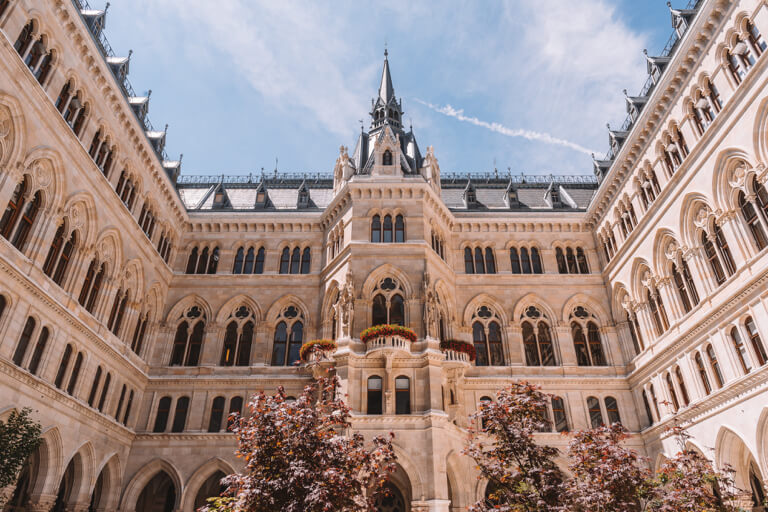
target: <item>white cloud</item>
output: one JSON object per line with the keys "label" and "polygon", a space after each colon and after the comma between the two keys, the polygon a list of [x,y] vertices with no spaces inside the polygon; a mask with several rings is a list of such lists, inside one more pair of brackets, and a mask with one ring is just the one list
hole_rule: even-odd
{"label": "white cloud", "polygon": [[513,129],[496,122],[491,122],[483,121],[475,117],[464,115],[463,109],[455,109],[450,105],[446,105],[442,107],[426,102],[422,100],[416,99],[416,101],[435,111],[445,115],[492,131],[510,137],[518,137],[533,141],[537,141],[549,144],[561,146],[589,155],[596,152],[573,142],[555,137],[547,133],[543,133],[524,129]]}

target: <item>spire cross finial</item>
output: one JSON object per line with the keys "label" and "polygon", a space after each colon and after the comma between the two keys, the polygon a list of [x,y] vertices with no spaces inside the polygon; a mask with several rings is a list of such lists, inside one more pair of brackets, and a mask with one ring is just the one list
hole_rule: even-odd
{"label": "spire cross finial", "polygon": [[384,47],[385,45],[384,54],[386,60],[388,56],[387,42],[385,39],[385,42]]}

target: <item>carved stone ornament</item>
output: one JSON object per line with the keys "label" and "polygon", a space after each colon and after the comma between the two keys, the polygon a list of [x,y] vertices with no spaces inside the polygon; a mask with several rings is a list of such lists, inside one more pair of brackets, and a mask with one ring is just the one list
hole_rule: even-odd
{"label": "carved stone ornament", "polygon": [[677,243],[674,241],[670,241],[667,245],[665,250],[665,254],[668,259],[672,260],[676,259],[676,256],[679,248]]}
{"label": "carved stone ornament", "polygon": [[3,107],[4,108],[0,108],[0,163],[2,163],[5,157],[10,154],[11,150],[13,125],[10,112],[8,109]]}
{"label": "carved stone ornament", "polygon": [[707,221],[709,216],[709,213],[706,207],[702,206],[696,213],[694,217],[694,224],[698,227],[702,229],[706,229],[707,225]]}
{"label": "carved stone ornament", "polygon": [[36,179],[37,183],[40,188],[48,188],[51,184],[53,180],[53,172],[51,168],[50,163],[43,161],[38,160],[33,164],[32,169],[34,175]]}
{"label": "carved stone ornament", "polygon": [[653,278],[650,272],[650,271],[647,270],[642,274],[641,281],[644,286],[648,286],[652,284]]}
{"label": "carved stone ornament", "polygon": [[729,176],[728,180],[730,185],[734,188],[742,188],[745,182],[746,174],[749,169],[745,161],[740,161],[732,170]]}
{"label": "carved stone ornament", "polygon": [[70,208],[69,217],[71,229],[73,231],[83,227],[85,220],[85,216],[84,207],[81,203],[77,203]]}
{"label": "carved stone ornament", "polygon": [[346,276],[346,283],[341,287],[339,298],[336,306],[338,316],[341,322],[341,334],[345,337],[351,337],[353,330],[354,308],[355,295],[353,278],[350,271]]}

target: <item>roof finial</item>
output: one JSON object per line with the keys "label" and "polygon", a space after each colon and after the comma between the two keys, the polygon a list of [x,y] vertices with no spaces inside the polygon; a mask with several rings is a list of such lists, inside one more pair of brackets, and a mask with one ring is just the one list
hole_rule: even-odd
{"label": "roof finial", "polygon": [[385,60],[389,57],[388,56],[387,42],[385,38],[385,42],[384,46],[385,46],[384,52]]}

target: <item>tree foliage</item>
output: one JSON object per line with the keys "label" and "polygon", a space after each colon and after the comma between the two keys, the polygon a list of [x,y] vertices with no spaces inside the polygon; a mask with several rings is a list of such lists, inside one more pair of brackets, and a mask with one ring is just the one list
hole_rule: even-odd
{"label": "tree foliage", "polygon": [[487,498],[469,509],[473,512],[534,512],[738,512],[735,502],[736,494],[731,470],[717,472],[707,458],[689,446],[689,435],[684,428],[677,426],[670,429],[669,434],[677,439],[681,451],[664,463],[657,473],[650,471],[646,460],[625,444],[630,434],[618,423],[573,433],[568,449],[569,469],[573,476],[567,480],[556,464],[558,449],[534,441],[534,433],[549,430],[548,422],[544,415],[549,397],[541,392],[537,386],[517,381],[499,393],[496,401],[481,403],[479,412],[471,416],[473,423],[464,453],[474,458],[482,478],[488,480]]}
{"label": "tree foliage", "polygon": [[30,417],[32,410],[29,408],[25,408],[20,411],[13,410],[6,422],[0,421],[0,488],[15,484],[22,466],[33,453],[41,442],[41,425]]}
{"label": "tree foliage", "polygon": [[233,429],[238,441],[237,455],[245,460],[244,472],[227,476],[222,483],[228,488],[222,497],[214,499],[205,510],[223,512],[270,512],[278,510],[286,512],[373,511],[375,501],[394,466],[395,457],[391,442],[394,436],[374,438],[368,448],[360,433],[350,433],[350,409],[337,395],[337,377],[323,377],[307,386],[297,400],[287,400],[282,386],[274,396],[261,392],[253,397],[250,403],[251,415],[233,418]]}
{"label": "tree foliage", "polygon": [[548,423],[542,413],[547,408],[547,398],[536,386],[523,382],[516,382],[506,389],[500,391],[496,401],[482,403],[479,411],[472,416],[473,423],[464,453],[474,458],[481,473],[493,490],[487,499],[474,505],[470,510],[474,512],[496,511],[509,512],[544,512],[557,510],[563,478],[562,473],[554,461],[558,449],[534,442],[534,433],[548,428]]}
{"label": "tree foliage", "polygon": [[571,461],[569,467],[574,477],[564,483],[564,499],[568,510],[576,512],[640,512],[652,487],[650,483],[651,473],[647,468],[644,460],[633,450],[626,447],[623,442],[629,437],[627,430],[618,423],[608,426],[602,426],[585,431],[576,432],[569,445],[568,454]]}

